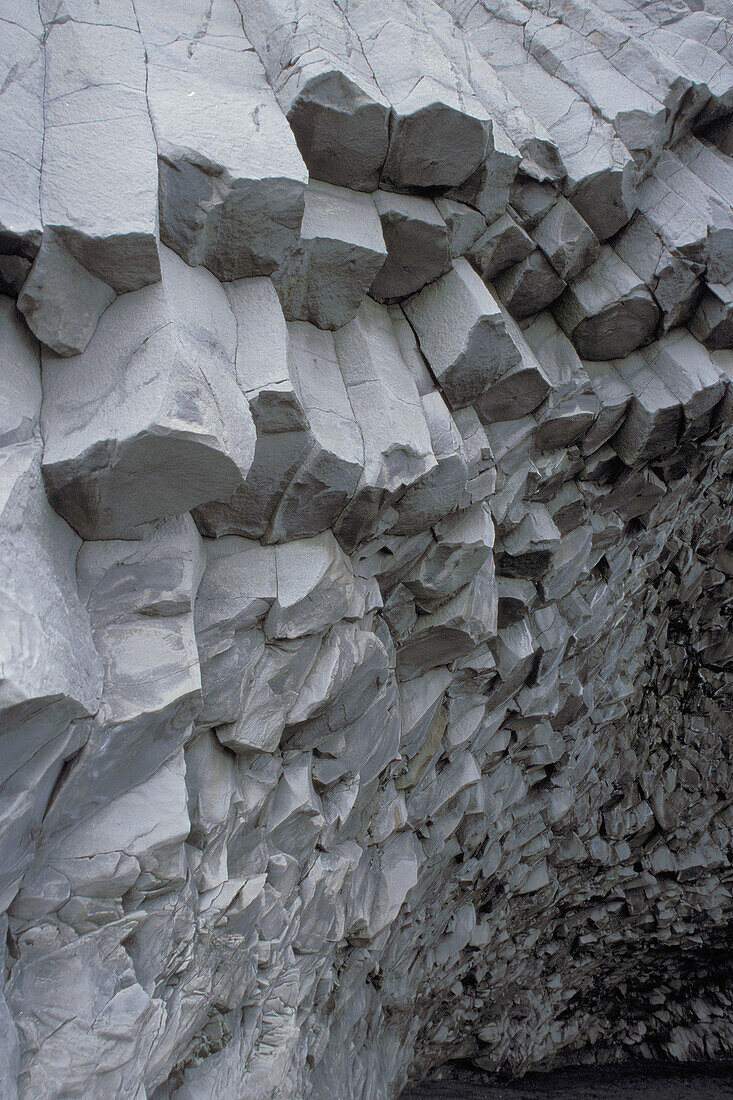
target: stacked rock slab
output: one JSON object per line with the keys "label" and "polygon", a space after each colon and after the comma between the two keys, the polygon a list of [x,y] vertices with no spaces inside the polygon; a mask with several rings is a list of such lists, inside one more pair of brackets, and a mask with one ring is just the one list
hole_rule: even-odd
{"label": "stacked rock slab", "polygon": [[0,342],[0,991],[0,1100],[387,1100],[459,1058],[487,1071],[635,1059],[733,1056],[733,777],[727,742],[733,708],[733,20],[719,0],[285,0],[65,0],[0,4]]}

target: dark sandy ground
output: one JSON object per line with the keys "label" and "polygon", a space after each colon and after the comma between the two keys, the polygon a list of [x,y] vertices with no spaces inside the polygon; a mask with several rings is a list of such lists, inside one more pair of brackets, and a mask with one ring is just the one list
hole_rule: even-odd
{"label": "dark sandy ground", "polygon": [[658,1100],[733,1100],[733,1063],[723,1065],[670,1067],[662,1066],[646,1066],[635,1068],[608,1067],[568,1069],[546,1074],[529,1074],[520,1080],[512,1082],[503,1081],[488,1085],[448,1081],[426,1084],[402,1094],[401,1100]]}

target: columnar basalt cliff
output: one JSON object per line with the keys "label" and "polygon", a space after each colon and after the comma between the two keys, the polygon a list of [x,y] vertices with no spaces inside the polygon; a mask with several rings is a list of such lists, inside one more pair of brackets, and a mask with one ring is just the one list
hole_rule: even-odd
{"label": "columnar basalt cliff", "polygon": [[0,118],[0,932],[0,1100],[388,1100],[450,1058],[516,1073],[565,1061],[710,1058],[733,1052],[733,643],[733,16],[726,0],[2,0]]}

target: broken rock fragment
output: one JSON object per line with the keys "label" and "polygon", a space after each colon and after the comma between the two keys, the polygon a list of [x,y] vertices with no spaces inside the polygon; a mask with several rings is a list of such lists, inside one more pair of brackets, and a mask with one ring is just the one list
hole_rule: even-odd
{"label": "broken rock fragment", "polygon": [[363,48],[364,54],[377,82],[392,104],[389,147],[382,173],[382,181],[397,189],[413,186],[419,188],[459,186],[477,168],[491,147],[491,120],[464,73],[450,62],[439,42],[430,32],[419,12],[404,0],[359,0],[349,6],[347,17]]}
{"label": "broken rock fragment", "polygon": [[86,22],[82,13],[56,21],[44,7],[46,58],[44,94],[44,132],[41,198],[44,228],[52,231],[74,258],[91,274],[120,293],[133,291],[161,279],[157,242],[157,176],[154,141],[146,97],[146,57],[131,2],[122,0],[109,23]]}
{"label": "broken rock fragment", "polygon": [[374,200],[381,223],[388,254],[386,261],[371,285],[370,295],[380,302],[392,301],[414,293],[443,274],[451,260],[451,236],[447,225],[437,207],[431,200],[414,196],[393,194],[380,190],[375,193]]}
{"label": "broken rock fragment", "polygon": [[596,360],[621,358],[650,341],[653,337],[659,316],[659,311],[647,288],[610,247],[604,246],[597,260],[580,275],[567,289],[554,308],[554,314],[582,357]]}
{"label": "broken rock fragment", "polygon": [[194,517],[203,534],[213,537],[230,534],[262,539],[284,492],[305,459],[311,446],[309,423],[293,381],[288,330],[277,293],[269,277],[236,280],[225,286],[235,328],[234,361],[236,380],[248,401],[256,434],[253,460],[242,484],[227,499],[210,501],[194,509]]}
{"label": "broken rock fragment", "polygon": [[535,249],[529,256],[502,273],[496,278],[494,285],[499,296],[509,312],[516,320],[521,320],[548,306],[561,295],[566,285],[540,249]]}
{"label": "broken rock fragment", "polygon": [[[43,415],[45,481],[52,504],[87,538],[126,537],[147,521],[184,512],[207,500],[229,498],[245,478],[253,458],[255,435],[249,408],[233,374],[234,324],[224,290],[209,273],[189,268],[170,251],[163,256],[165,281],[118,298],[106,313],[84,353],[66,360],[44,352],[43,380],[46,400]],[[220,325],[218,341],[201,338],[206,324]],[[181,468],[188,470],[185,480],[178,475]]]}
{"label": "broken rock fragment", "polygon": [[320,328],[337,329],[352,319],[387,257],[387,251],[372,197],[312,180],[306,189],[305,206],[299,241],[285,257],[274,278],[287,320],[309,321]]}
{"label": "broken rock fragment", "polygon": [[364,54],[359,36],[345,16],[328,0],[308,0],[304,5],[288,0],[270,0],[254,5],[237,0],[246,33],[264,65],[270,83],[293,132],[303,158],[312,177],[356,190],[375,191],[388,148],[390,106]]}
{"label": "broken rock fragment", "polygon": [[135,3],[148,60],[147,92],[157,147],[160,181],[160,238],[190,265],[204,265],[223,281],[272,273],[298,238],[303,212],[307,172],[292,133],[270,87],[261,62],[242,30],[241,17],[234,0],[218,5],[213,19],[203,3],[197,6],[204,31],[197,30],[194,19],[182,34],[175,7],[162,7],[152,0]]}
{"label": "broken rock fragment", "polygon": [[[364,468],[356,492],[337,522],[336,533],[345,546],[353,547],[370,533],[384,499],[414,483],[436,466],[429,431],[414,379],[403,359],[387,309],[367,298],[353,321],[336,332],[334,340],[338,362],[353,413],[362,435],[364,446]],[[376,407],[381,411],[378,417],[373,414]]]}
{"label": "broken rock fragment", "polygon": [[18,297],[18,307],[37,338],[53,351],[62,356],[71,356],[83,352],[92,336],[102,314],[116,296],[112,288],[85,269],[48,230]]}
{"label": "broken rock fragment", "polygon": [[420,345],[436,379],[451,405],[457,407],[469,404],[477,399],[490,388],[492,382],[520,360],[520,353],[510,335],[503,312],[490,292],[464,258],[454,261],[451,271],[404,303],[404,311],[416,331]]}

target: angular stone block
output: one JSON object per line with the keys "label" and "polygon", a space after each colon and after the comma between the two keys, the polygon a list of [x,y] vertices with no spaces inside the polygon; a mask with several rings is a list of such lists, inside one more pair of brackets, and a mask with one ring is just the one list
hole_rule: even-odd
{"label": "angular stone block", "polygon": [[66,759],[80,749],[84,733],[74,731],[74,721],[95,714],[101,699],[102,666],[94,644],[88,615],[78,595],[74,568],[81,543],[75,533],[51,509],[44,493],[40,469],[40,444],[28,437],[0,450],[1,515],[0,542],[5,563],[0,584],[1,621],[0,648],[3,676],[0,685],[0,744],[3,750],[0,771],[0,796],[4,810],[0,824],[0,908],[3,912],[11,902],[32,859],[49,798]]}
{"label": "angular stone block", "polygon": [[113,289],[87,271],[48,230],[18,297],[18,307],[37,338],[53,351],[62,356],[71,356],[81,353],[87,346],[105,309],[110,305],[115,296]]}
{"label": "angular stone block", "polygon": [[682,426],[682,410],[680,400],[673,394],[640,354],[636,353],[622,360],[616,360],[611,365],[621,376],[632,392],[632,398],[622,425],[611,441],[612,446],[627,465],[632,466],[668,455],[675,449]]}
{"label": "angular stone block", "polygon": [[566,281],[570,281],[577,277],[587,266],[597,259],[600,249],[599,242],[590,228],[574,207],[560,195],[556,202],[532,232],[532,239],[547,257],[560,278]]}
{"label": "angular stone block", "polygon": [[382,171],[382,181],[397,189],[411,186],[421,188],[459,186],[479,166],[491,148],[492,134],[490,116],[476,95],[466,74],[450,62],[439,40],[432,35],[419,14],[404,0],[359,0],[349,6],[348,21],[357,35],[367,61],[379,86],[392,104],[388,153]]}
{"label": "angular stone block", "polygon": [[172,253],[164,254],[164,282],[118,298],[106,313],[84,353],[66,360],[44,352],[43,379],[44,478],[51,502],[87,538],[130,537],[144,522],[181,513],[212,499],[226,499],[241,485],[251,465],[254,452],[255,434],[249,409],[234,375],[235,326],[223,288],[207,272],[190,269]]}
{"label": "angular stone block", "polygon": [[227,298],[236,328],[235,368],[237,385],[247,398],[256,433],[253,460],[242,485],[226,500],[206,502],[193,510],[194,518],[203,534],[215,537],[228,534],[262,538],[283,495],[311,448],[309,423],[291,376],[288,330],[277,294],[270,278],[261,277],[226,283]]}
{"label": "angular stone block", "polygon": [[267,538],[272,541],[286,541],[290,538],[315,535],[333,525],[352,499],[365,469],[365,442],[340,369],[332,333],[319,331],[309,324],[289,323],[289,368],[296,394],[307,421],[309,446],[298,468],[288,483],[270,521]]}
{"label": "angular stone block", "polygon": [[421,402],[429,429],[432,449],[438,464],[403,494],[394,504],[398,517],[390,529],[394,534],[411,535],[427,529],[459,507],[467,484],[468,468],[462,437],[441,395],[435,391],[422,397]]}
{"label": "angular stone block", "polygon": [[44,228],[51,229],[76,260],[93,275],[120,293],[136,290],[161,278],[157,242],[157,173],[154,138],[147,106],[145,52],[130,3],[123,2],[111,23],[88,23],[80,10],[76,16],[55,22],[50,11],[45,24],[46,70],[44,90],[44,132],[41,198]]}
{"label": "angular stone block", "polygon": [[554,315],[575,346],[580,356],[592,360],[622,358],[652,339],[659,317],[659,311],[647,288],[610,247],[604,246],[598,259],[571,284],[553,308]]}
{"label": "angular stone block", "polygon": [[695,438],[709,433],[714,409],[724,396],[725,386],[706,349],[690,333],[682,328],[669,333],[642,353],[654,372],[680,401],[683,411],[684,427],[681,439]]}
{"label": "angular stone block", "polygon": [[689,324],[690,330],[694,336],[712,350],[724,349],[733,347],[733,283],[709,283]]}
{"label": "angular stone block", "polygon": [[501,272],[527,258],[535,249],[532,239],[514,220],[508,213],[495,220],[470,249],[467,255],[469,261],[484,281],[490,281]]}
{"label": "angular stone block", "polygon": [[243,32],[240,14],[233,0],[218,5],[213,19],[205,4],[197,3],[187,28],[181,30],[177,8],[163,9],[153,0],[135,1],[148,61],[147,92],[157,147],[160,182],[160,238],[189,264],[206,266],[221,280],[272,274],[289,248],[297,242],[302,219],[307,172],[294,137],[268,83],[263,66]]}
{"label": "angular stone block", "polygon": [[502,273],[495,280],[496,291],[509,312],[516,320],[522,320],[546,308],[562,294],[566,284],[558,275],[541,250],[535,249],[529,256]]}
{"label": "angular stone block", "polygon": [[487,391],[496,377],[500,376],[519,361],[521,356],[509,332],[505,316],[497,302],[465,259],[454,261],[451,271],[404,303],[404,311],[416,331],[421,348],[447,400],[454,408],[469,404]]}
{"label": "angular stone block", "polygon": [[[367,298],[353,321],[336,332],[334,340],[339,365],[351,407],[364,441],[364,469],[355,493],[336,524],[335,531],[344,545],[353,548],[370,533],[384,499],[419,480],[437,465],[430,441],[430,434],[414,380],[401,355],[388,311]],[[373,414],[379,408],[379,417]]]}
{"label": "angular stone block", "polygon": [[435,203],[448,228],[451,258],[456,258],[467,253],[486,229],[486,219],[480,211],[465,203],[447,197],[435,199]]}
{"label": "angular stone block", "polygon": [[662,313],[661,326],[665,332],[674,326],[688,321],[702,294],[701,276],[704,270],[703,265],[686,260],[678,253],[670,250],[655,230],[646,215],[638,212],[614,242],[614,249],[619,257],[639,276],[649,289]]}
{"label": "angular stone block", "polygon": [[431,200],[412,196],[392,194],[381,190],[376,192],[374,198],[388,252],[387,259],[371,285],[370,295],[380,302],[394,301],[417,291],[443,274],[451,263],[451,240],[448,227],[436,206]]}
{"label": "angular stone block", "polygon": [[371,197],[325,183],[311,180],[306,191],[304,212],[299,241],[287,255],[273,276],[288,320],[308,321],[320,328],[337,329],[353,318],[387,258],[387,251],[378,214]]}
{"label": "angular stone block", "polygon": [[265,0],[257,5],[238,0],[245,31],[258,53],[280,105],[287,118],[311,176],[333,184],[370,192],[377,187],[379,174],[388,152],[390,104],[376,81],[357,34],[329,0],[309,0],[304,4],[286,0]]}
{"label": "angular stone block", "polygon": [[40,244],[42,233],[40,202],[40,183],[44,136],[43,90],[45,73],[44,30],[37,5],[23,4],[18,12],[9,8],[2,16],[2,33],[0,37],[0,71],[4,88],[2,149],[0,155],[0,246],[3,250],[32,260]]}

